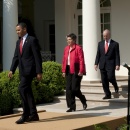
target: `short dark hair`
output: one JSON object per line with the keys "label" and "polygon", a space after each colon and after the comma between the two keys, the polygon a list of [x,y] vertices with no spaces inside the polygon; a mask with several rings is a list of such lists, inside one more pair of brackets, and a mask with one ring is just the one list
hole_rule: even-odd
{"label": "short dark hair", "polygon": [[77,38],[77,37],[74,33],[71,33],[66,36],[67,37],[72,37],[70,38],[74,40],[75,42]]}
{"label": "short dark hair", "polygon": [[26,23],[22,22],[19,23],[15,26],[21,26],[22,28],[26,28],[27,30],[27,26]]}

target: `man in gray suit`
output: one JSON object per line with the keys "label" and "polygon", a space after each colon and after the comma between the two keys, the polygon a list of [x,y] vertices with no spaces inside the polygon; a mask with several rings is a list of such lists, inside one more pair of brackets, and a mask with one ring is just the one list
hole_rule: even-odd
{"label": "man in gray suit", "polygon": [[115,70],[119,70],[120,68],[120,59],[119,44],[115,41],[110,38],[110,32],[107,28],[105,31],[104,29],[103,36],[104,40],[99,42],[98,45],[97,53],[95,61],[95,66],[94,66],[96,71],[97,71],[98,65],[99,63],[99,68],[100,70],[102,83],[104,92],[105,92],[105,97],[102,98],[104,99],[111,99],[111,93],[109,87],[109,82],[111,82],[114,87],[116,93],[118,93],[119,89],[116,81],[115,74]]}

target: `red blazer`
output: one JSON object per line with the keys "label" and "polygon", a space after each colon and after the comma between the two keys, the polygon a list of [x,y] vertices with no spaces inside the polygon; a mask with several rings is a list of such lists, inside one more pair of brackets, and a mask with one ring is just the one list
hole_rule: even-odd
{"label": "red blazer", "polygon": [[[83,74],[86,74],[85,65],[84,58],[84,54],[81,46],[77,44],[74,44],[71,51],[70,52],[70,73],[72,74],[76,73],[77,75],[79,72]],[[62,63],[62,73],[65,73],[66,72],[66,68],[68,57],[70,46],[66,46],[64,50],[64,53]]]}

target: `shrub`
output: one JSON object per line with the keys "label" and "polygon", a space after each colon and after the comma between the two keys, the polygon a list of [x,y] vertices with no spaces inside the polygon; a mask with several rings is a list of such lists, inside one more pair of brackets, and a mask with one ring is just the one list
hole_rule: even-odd
{"label": "shrub", "polygon": [[61,64],[58,63],[53,61],[46,61],[48,62],[43,62],[42,67],[43,65],[42,69],[43,67],[43,80],[44,84],[45,84],[53,90],[54,94],[54,95],[58,95],[63,93],[64,91],[65,80],[62,76],[61,69]]}
{"label": "shrub", "polygon": [[101,124],[103,123],[99,124],[95,124],[94,126],[95,130],[110,130],[110,128],[105,124]]}
{"label": "shrub", "polygon": [[13,102],[11,94],[7,91],[5,91],[1,94],[0,95],[0,115],[5,115],[13,113],[13,105],[12,100]]}
{"label": "shrub", "polygon": [[[54,62],[49,61],[47,62],[43,62],[42,66],[43,68],[43,79],[39,82],[38,82],[35,77],[32,82],[32,88],[34,96],[36,103],[37,104],[47,102],[52,102],[53,100],[54,95],[58,95],[63,93],[64,91],[64,87],[65,81],[63,77],[62,78],[61,68],[61,64]],[[10,80],[7,76],[9,71],[4,71],[0,73],[0,109],[0,116],[2,112],[3,113],[5,114],[5,112],[3,112],[3,110],[7,111],[8,114],[8,109],[10,109],[10,113],[14,107],[20,107],[21,105],[21,101],[20,96],[18,90],[18,86],[20,82],[19,77],[19,72],[17,69],[16,71],[12,78]],[[5,103],[5,105],[1,105]]]}
{"label": "shrub", "polygon": [[38,83],[36,79],[34,79],[32,83],[32,89],[36,104],[48,102],[52,102],[53,101],[54,93],[50,87],[49,87],[45,84],[44,84],[43,80],[39,82]]}
{"label": "shrub", "polygon": [[21,103],[20,98],[18,91],[19,79],[19,75],[18,70],[17,70],[12,78],[10,80],[7,76],[9,71],[4,71],[0,73],[0,92],[3,93],[4,91],[8,91],[8,92],[11,96],[13,107],[19,107]]}

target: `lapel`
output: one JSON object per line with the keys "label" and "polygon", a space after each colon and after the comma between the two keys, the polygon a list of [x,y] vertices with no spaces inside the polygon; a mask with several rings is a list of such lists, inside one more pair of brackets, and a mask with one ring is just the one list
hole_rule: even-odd
{"label": "lapel", "polygon": [[111,38],[110,44],[108,48],[107,54],[111,48],[112,48],[113,44],[112,45],[113,41]]}
{"label": "lapel", "polygon": [[101,43],[102,52],[105,54],[105,41],[104,39]]}
{"label": "lapel", "polygon": [[76,44],[74,44],[71,51],[70,52],[74,50],[76,48]]}

